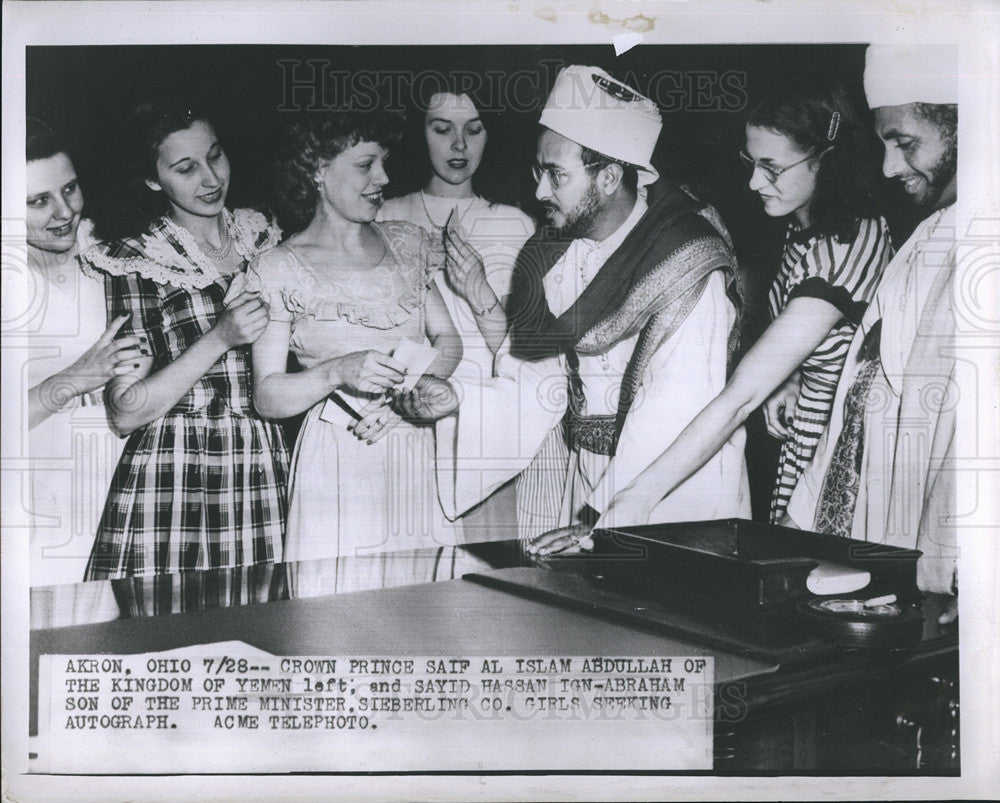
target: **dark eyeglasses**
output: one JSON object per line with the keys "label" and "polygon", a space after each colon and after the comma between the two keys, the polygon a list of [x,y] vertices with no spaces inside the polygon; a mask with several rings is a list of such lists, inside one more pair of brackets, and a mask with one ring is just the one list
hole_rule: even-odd
{"label": "dark eyeglasses", "polygon": [[746,168],[752,173],[759,169],[770,184],[774,185],[783,173],[797,166],[814,158],[819,158],[832,149],[832,145],[817,154],[811,154],[791,164],[783,166],[776,166],[764,163],[754,159],[742,149],[739,153],[740,158]]}

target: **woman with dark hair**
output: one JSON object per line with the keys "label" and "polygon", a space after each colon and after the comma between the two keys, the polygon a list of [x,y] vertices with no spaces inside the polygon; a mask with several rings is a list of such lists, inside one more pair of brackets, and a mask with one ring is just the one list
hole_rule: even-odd
{"label": "woman with dark hair", "polygon": [[[879,162],[868,124],[864,123],[841,87],[822,93],[791,92],[774,96],[754,109],[747,123],[747,150],[740,156],[752,174],[750,186],[761,197],[766,213],[773,217],[787,217],[789,207],[795,207],[789,219],[781,267],[769,293],[769,311],[774,320],[797,298],[828,302],[819,309],[829,317],[839,310],[844,314],[763,407],[770,434],[783,441],[771,511],[772,523],[780,520],[799,477],[811,460],[829,419],[833,397],[851,339],[883,271],[893,254],[886,221],[878,215],[876,202]],[[781,157],[794,156],[793,162],[806,153],[820,159],[811,196],[804,207],[796,197],[798,181],[781,182]]]}
{"label": "woman with dark hair", "polygon": [[[433,279],[427,234],[409,222],[375,222],[388,180],[383,163],[400,134],[397,119],[380,113],[336,112],[306,116],[291,126],[277,162],[278,198],[291,217],[305,228],[256,261],[250,272],[251,287],[260,290],[270,309],[271,322],[254,347],[254,393],[258,411],[267,418],[283,419],[308,410],[296,444],[290,485],[286,559],[359,558],[357,562],[339,567],[335,591],[421,581],[420,567],[395,563],[387,553],[439,546],[443,520],[435,494],[432,433],[413,419],[438,417],[452,411],[458,400],[446,380],[462,357],[461,342]],[[400,393],[410,362],[402,353],[421,350],[428,342],[436,352],[412,393]],[[290,351],[302,370],[288,372]]]}
{"label": "woman with dark hair", "polygon": [[111,487],[88,569],[88,578],[159,574],[280,561],[282,554],[287,456],[279,427],[255,416],[251,400],[249,346],[263,331],[269,317],[260,296],[244,291],[247,262],[278,243],[279,230],[258,211],[225,208],[230,179],[230,163],[211,123],[204,116],[167,104],[143,103],[129,117],[127,149],[120,160],[123,209],[135,211],[120,238],[85,254],[90,264],[110,277],[108,291],[111,316],[129,315],[122,332],[141,336],[150,353],[127,374],[114,378],[106,390],[110,421],[128,439]]}
{"label": "woman with dark hair", "polygon": [[[84,199],[69,150],[62,138],[40,119],[26,119],[26,224],[27,284],[22,295],[12,288],[11,293],[29,304],[12,329],[5,325],[5,334],[30,333],[37,353],[26,365],[29,384],[28,411],[32,528],[30,571],[31,585],[48,585],[81,581],[111,477],[111,469],[121,454],[121,442],[109,428],[100,391],[110,379],[130,371],[147,350],[136,335],[116,335],[127,319],[120,315],[107,326],[103,278],[84,268],[78,255],[93,244],[92,223],[82,216]],[[64,467],[45,468],[58,462],[72,461],[76,491],[67,488]]]}
{"label": "woman with dark hair", "polygon": [[[783,262],[769,294],[773,322],[740,362],[724,389],[644,472],[618,493],[597,524],[603,526],[646,524],[655,506],[715,454],[754,409],[764,403],[769,432],[784,440],[771,510],[772,521],[779,520],[802,470],[811,460],[830,413],[836,386],[854,332],[892,252],[887,223],[873,212],[878,163],[871,138],[856,109],[840,88],[811,91],[788,91],[767,100],[751,111],[746,127],[746,151],[740,155],[750,173],[749,187],[761,197],[766,215],[787,221]],[[543,537],[532,549],[540,554],[558,551],[576,541],[580,533],[557,532]]]}
{"label": "woman with dark hair", "polygon": [[[29,396],[29,428],[33,428],[74,400],[99,390],[115,375],[125,373],[141,354],[139,337],[114,337],[126,319],[120,316],[105,330],[104,290],[101,278],[88,269],[81,273],[80,253],[94,244],[92,223],[82,217],[84,199],[68,149],[59,136],[40,120],[30,117],[27,121],[26,154],[27,159],[26,242],[29,267],[55,291],[59,288],[63,291],[52,297],[46,311],[50,318],[58,311],[53,306],[74,290],[70,307],[73,319],[65,322],[75,328],[84,324],[90,333],[85,350],[63,368],[30,389]],[[33,372],[40,367],[34,363]]]}
{"label": "woman with dark hair", "polygon": [[[429,231],[436,267],[434,281],[463,340],[463,359],[452,380],[459,384],[481,383],[494,375],[494,357],[508,332],[505,304],[517,255],[535,227],[531,218],[515,207],[492,202],[474,192],[474,182],[486,149],[488,134],[474,100],[466,93],[453,89],[432,94],[424,112],[422,129],[431,172],[422,190],[387,201],[380,210],[378,220],[406,220]],[[517,526],[514,480],[510,481],[460,517],[467,541],[480,541],[516,538]],[[478,434],[480,443],[486,433]]]}
{"label": "woman with dark hair", "polygon": [[378,220],[408,220],[429,232],[440,269],[434,279],[463,338],[465,363],[478,368],[477,379],[492,374],[492,359],[506,335],[507,322],[503,304],[509,294],[511,277],[518,251],[535,229],[532,219],[515,207],[492,202],[475,193],[473,185],[486,149],[488,135],[479,111],[468,93],[439,92],[432,95],[424,112],[423,131],[431,172],[422,190],[386,201],[379,213]]}

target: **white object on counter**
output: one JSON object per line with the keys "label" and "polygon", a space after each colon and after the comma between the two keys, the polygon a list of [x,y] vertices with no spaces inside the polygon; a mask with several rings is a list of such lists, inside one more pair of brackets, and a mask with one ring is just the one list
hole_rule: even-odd
{"label": "white object on counter", "polygon": [[818,566],[811,571],[807,579],[807,589],[815,595],[825,595],[851,593],[865,588],[871,582],[871,576],[870,572],[851,567],[824,561],[820,561]]}

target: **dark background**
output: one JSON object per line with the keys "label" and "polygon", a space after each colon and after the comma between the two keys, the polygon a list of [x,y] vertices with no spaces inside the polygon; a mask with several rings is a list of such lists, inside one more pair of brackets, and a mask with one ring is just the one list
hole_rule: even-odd
{"label": "dark background", "polygon": [[[746,113],[756,97],[787,84],[840,81],[863,103],[861,84],[865,44],[852,45],[640,46],[616,58],[610,46],[211,46],[143,46],[31,47],[27,49],[27,110],[70,138],[87,202],[86,214],[99,219],[110,191],[111,164],[122,117],[137,102],[165,91],[182,97],[214,122],[232,163],[230,206],[273,207],[271,162],[281,127],[299,109],[373,105],[398,109],[407,115],[407,132],[390,159],[389,196],[407,193],[421,186],[430,170],[422,140],[420,105],[439,85],[442,74],[468,73],[469,90],[482,112],[489,138],[477,189],[492,200],[516,205],[539,219],[530,167],[534,160],[538,117],[559,66],[573,64],[600,66],[654,99],[663,111],[664,128],[652,162],[663,175],[689,184],[720,211],[734,239],[740,263],[748,313],[744,344],[751,344],[766,324],[766,292],[779,264],[784,222],[768,218],[746,184],[749,177],[738,159]],[[756,518],[765,518],[775,470],[778,445],[765,434],[759,412],[749,421],[747,454]],[[898,189],[886,186],[884,209],[898,247],[918,221],[904,209]]]}

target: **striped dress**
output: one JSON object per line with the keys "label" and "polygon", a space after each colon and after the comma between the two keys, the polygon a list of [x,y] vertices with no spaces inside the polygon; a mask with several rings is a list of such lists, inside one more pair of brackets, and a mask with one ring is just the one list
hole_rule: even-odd
{"label": "striped dress", "polygon": [[[87,571],[87,580],[234,567],[281,561],[286,510],[287,452],[279,427],[256,416],[251,399],[250,348],[245,346],[229,350],[163,416],[136,429],[129,437],[111,485]],[[231,278],[221,275],[187,231],[161,217],[142,235],[86,252],[84,259],[108,276],[109,318],[130,314],[119,334],[145,335],[152,354],[152,373],[162,369],[213,328],[224,310],[224,300]],[[259,213],[249,209],[225,213],[233,245],[246,263],[278,243],[279,231]]]}
{"label": "striped dress", "polygon": [[782,446],[776,483],[771,506],[771,522],[777,522],[784,513],[793,490],[804,469],[811,461],[829,418],[837,385],[854,332],[893,253],[887,224],[884,219],[860,219],[857,235],[850,242],[840,242],[837,238],[802,229],[793,221],[787,231],[781,267],[769,293],[769,307],[772,320],[796,297],[820,298],[843,312],[843,317],[800,367],[801,386],[794,410],[791,433]]}

